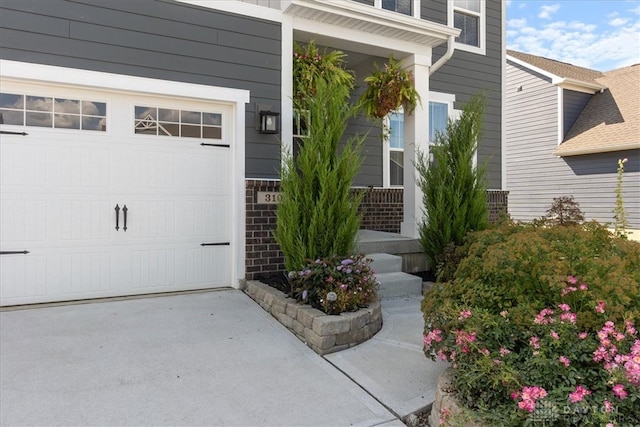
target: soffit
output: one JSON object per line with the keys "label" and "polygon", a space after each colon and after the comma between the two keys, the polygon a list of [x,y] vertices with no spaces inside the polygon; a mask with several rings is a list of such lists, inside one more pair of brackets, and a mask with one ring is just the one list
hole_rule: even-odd
{"label": "soffit", "polygon": [[[393,40],[399,40],[424,46],[433,47],[446,42],[449,36],[456,36],[460,33],[458,29],[433,22],[415,18],[350,1],[292,0],[289,5],[285,8],[284,13],[291,16],[360,32],[373,34]],[[335,32],[332,37],[340,37]]]}

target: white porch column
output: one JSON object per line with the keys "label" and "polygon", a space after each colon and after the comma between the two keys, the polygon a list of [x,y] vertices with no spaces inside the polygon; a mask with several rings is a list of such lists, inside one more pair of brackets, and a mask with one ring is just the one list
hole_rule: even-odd
{"label": "white porch column", "polygon": [[404,206],[403,221],[401,225],[401,236],[419,238],[418,223],[422,221],[423,215],[423,195],[416,181],[416,173],[414,165],[418,159],[417,153],[421,151],[428,155],[429,115],[428,111],[429,101],[429,69],[431,65],[431,51],[429,50],[428,55],[411,55],[402,62],[404,66],[414,72],[415,86],[421,98],[421,103],[416,108],[412,116],[404,115],[404,169],[403,173],[404,187]]}

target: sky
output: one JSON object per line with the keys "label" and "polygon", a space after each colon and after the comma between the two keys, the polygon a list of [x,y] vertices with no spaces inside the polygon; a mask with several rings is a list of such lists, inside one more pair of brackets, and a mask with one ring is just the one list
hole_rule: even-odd
{"label": "sky", "polygon": [[507,48],[601,71],[607,71],[640,63],[640,0],[506,0],[507,8]]}

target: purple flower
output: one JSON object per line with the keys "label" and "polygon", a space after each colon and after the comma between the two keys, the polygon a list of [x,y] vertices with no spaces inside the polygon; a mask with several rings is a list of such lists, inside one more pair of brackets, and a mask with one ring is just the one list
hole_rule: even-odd
{"label": "purple flower", "polygon": [[353,264],[354,261],[352,259],[348,258],[344,260],[341,263],[341,264],[347,266],[345,265],[349,265]]}

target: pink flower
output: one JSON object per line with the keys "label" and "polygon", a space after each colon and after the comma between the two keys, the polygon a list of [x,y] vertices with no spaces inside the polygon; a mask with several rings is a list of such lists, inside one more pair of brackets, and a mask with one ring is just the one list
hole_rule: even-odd
{"label": "pink flower", "polygon": [[551,337],[556,340],[559,340],[560,338],[557,332],[555,331],[551,331],[550,334]]}
{"label": "pink flower", "polygon": [[425,347],[427,348],[431,347],[431,345],[433,341],[437,342],[441,342],[442,341],[442,337],[441,335],[442,331],[438,329],[434,329],[434,330],[429,332],[428,334],[424,336],[424,338],[423,342]]}
{"label": "pink flower", "polygon": [[599,301],[597,304],[596,308],[595,306],[595,311],[599,313],[604,313],[605,311],[606,303],[603,301]]}
{"label": "pink flower", "polygon": [[577,288],[572,286],[564,288],[560,295],[563,296],[564,296],[572,292],[577,291]]}
{"label": "pink flower", "polygon": [[486,356],[489,356],[490,355],[490,351],[486,348],[484,348],[479,350],[480,353]]}
{"label": "pink flower", "polygon": [[631,336],[635,336],[637,333],[637,331],[634,326],[633,322],[629,320],[628,319],[625,323],[626,329],[626,333]]}
{"label": "pink flower", "polygon": [[540,347],[540,341],[538,337],[534,336],[532,336],[529,341],[529,343],[534,349],[538,350]]}
{"label": "pink flower", "polygon": [[554,312],[550,308],[546,308],[542,310],[541,310],[534,320],[534,323],[544,325],[551,323],[552,323],[556,320],[549,316],[552,316]]}
{"label": "pink flower", "polygon": [[584,291],[588,290],[588,285],[587,287],[586,283],[581,283],[579,287],[580,290]]}
{"label": "pink flower", "polygon": [[544,388],[536,386],[524,386],[521,392],[519,391],[515,391],[511,393],[511,397],[515,400],[522,399],[518,404],[518,407],[528,412],[534,412],[536,404],[536,400],[542,399],[547,396],[547,392]]}
{"label": "pink flower", "polygon": [[578,334],[579,339],[583,340],[587,338],[588,334],[587,332],[582,332]]}
{"label": "pink flower", "polygon": [[617,384],[613,386],[613,391],[616,396],[622,400],[623,400],[627,397],[628,393],[627,392],[622,384]]}
{"label": "pink flower", "polygon": [[576,403],[582,401],[586,396],[591,394],[591,391],[587,389],[581,385],[577,385],[575,391],[569,394],[569,398],[571,402],[572,403]]}
{"label": "pink flower", "polygon": [[570,360],[565,356],[560,356],[559,359],[560,362],[566,366],[564,367],[569,367],[570,365]]}
{"label": "pink flower", "polygon": [[571,284],[577,284],[578,281],[576,277],[570,275],[570,276],[567,277],[567,282]]}
{"label": "pink flower", "polygon": [[566,313],[562,313],[560,317],[562,323],[567,322],[574,324],[575,324],[577,319],[577,315],[575,313],[565,312]]}
{"label": "pink flower", "polygon": [[559,308],[563,311],[567,312],[571,310],[570,306],[567,304],[559,304],[558,307]]}
{"label": "pink flower", "polygon": [[442,361],[447,361],[448,359],[446,353],[442,350],[438,350],[436,354]]}
{"label": "pink flower", "polygon": [[613,409],[613,405],[610,401],[606,400],[604,400],[603,403],[604,408],[606,413],[611,413]]}
{"label": "pink flower", "polygon": [[499,353],[501,357],[505,357],[507,354],[511,353],[511,351],[503,347],[502,346],[499,350]]}
{"label": "pink flower", "polygon": [[463,310],[465,311],[461,311],[459,316],[458,319],[459,320],[463,320],[467,318],[471,317],[472,314],[471,311],[467,310]]}
{"label": "pink flower", "polygon": [[500,312],[500,316],[504,318],[507,318],[509,314],[508,311],[504,310]]}

